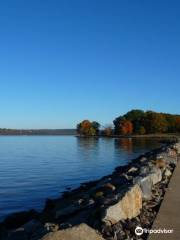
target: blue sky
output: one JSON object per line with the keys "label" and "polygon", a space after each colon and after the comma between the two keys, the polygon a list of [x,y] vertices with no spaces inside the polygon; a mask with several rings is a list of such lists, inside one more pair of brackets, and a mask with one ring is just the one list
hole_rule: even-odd
{"label": "blue sky", "polygon": [[115,117],[133,108],[174,113],[179,113],[180,97],[180,13],[180,4],[178,0],[153,0],[149,1],[141,0],[58,0],[34,0],[28,1],[24,0],[1,0],[0,5],[0,84],[1,88],[0,97],[0,127],[15,128],[70,128],[75,126],[77,122],[83,119],[97,120],[103,124],[111,123]]}

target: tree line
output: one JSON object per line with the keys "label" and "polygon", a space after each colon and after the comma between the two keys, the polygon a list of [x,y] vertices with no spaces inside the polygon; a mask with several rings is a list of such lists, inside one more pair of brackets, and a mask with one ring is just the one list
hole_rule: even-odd
{"label": "tree line", "polygon": [[145,134],[168,133],[180,133],[180,115],[175,115],[166,113],[162,113],[151,111],[145,111],[136,109],[130,111],[125,114],[118,117],[114,119],[113,124],[105,127],[101,126],[98,122],[94,121],[84,120],[77,125],[77,131],[79,135],[87,136],[106,135],[104,136],[119,135],[128,135],[137,134],[141,135]]}

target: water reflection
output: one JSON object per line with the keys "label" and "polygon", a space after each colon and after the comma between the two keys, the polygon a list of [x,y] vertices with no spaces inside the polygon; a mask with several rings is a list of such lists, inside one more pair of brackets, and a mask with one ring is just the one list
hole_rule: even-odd
{"label": "water reflection", "polygon": [[[155,148],[159,147],[161,145],[160,140],[162,139],[145,138],[122,138],[118,139],[114,139],[114,145],[116,150],[123,151],[129,154],[135,153],[140,151],[139,150],[145,149],[149,150]],[[150,149],[149,148],[150,146]]]}
{"label": "water reflection", "polygon": [[81,137],[77,137],[77,150],[79,158],[84,159],[90,159],[94,157],[97,157],[99,150],[99,138],[90,137],[90,138]]}
{"label": "water reflection", "polygon": [[77,137],[77,149],[80,154],[80,156],[85,156],[90,158],[94,156],[93,155],[97,157],[97,156],[100,150],[101,152],[103,147],[103,154],[105,150],[106,151],[109,152],[107,151],[114,149],[114,154],[116,155],[122,153],[130,155],[140,151],[141,150],[149,149],[149,146],[151,146],[151,149],[156,148],[161,145],[160,144],[160,139],[142,138],[115,138],[91,138]]}
{"label": "water reflection", "polygon": [[119,149],[131,154],[133,151],[133,142],[132,138],[124,138],[120,139],[114,139],[114,145],[116,150],[120,150]]}
{"label": "water reflection", "polygon": [[88,151],[95,147],[97,148],[98,146],[99,138],[89,137],[90,138],[86,137],[88,138],[84,137],[77,137],[77,145],[78,147],[87,151]]}

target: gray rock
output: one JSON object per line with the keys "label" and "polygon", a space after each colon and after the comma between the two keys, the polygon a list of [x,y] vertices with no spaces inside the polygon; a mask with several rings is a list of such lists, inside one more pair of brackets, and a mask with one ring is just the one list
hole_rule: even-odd
{"label": "gray rock", "polygon": [[139,169],[135,167],[131,167],[128,171],[128,173],[129,173],[135,172]]}
{"label": "gray rock", "polygon": [[162,153],[157,155],[157,159],[164,159],[167,164],[171,164],[171,163],[176,165],[177,163],[177,155],[173,155],[172,152],[167,153],[169,152],[164,152]]}
{"label": "gray rock", "polygon": [[27,224],[22,225],[22,227],[27,234],[30,234],[34,232],[38,229],[44,226],[43,225],[41,222],[40,222],[36,220],[32,220],[26,223]]}
{"label": "gray rock", "polygon": [[179,142],[175,144],[174,145],[174,149],[178,152],[176,153],[180,154],[180,140],[179,138]]}
{"label": "gray rock", "polygon": [[96,202],[92,199],[87,200],[85,203],[82,204],[78,204],[80,203],[78,201],[73,203],[66,207],[57,209],[55,212],[55,218],[58,219],[60,217],[68,215],[73,214],[78,211],[81,210],[83,210],[93,205]]}
{"label": "gray rock", "polygon": [[141,175],[145,176],[149,174],[152,168],[151,166],[147,165],[140,168],[140,175]]}
{"label": "gray rock", "polygon": [[96,202],[92,199],[89,199],[88,204],[89,206],[94,204]]}
{"label": "gray rock", "polygon": [[58,231],[53,233],[50,233],[44,236],[41,240],[77,240],[104,240],[104,238],[98,233],[93,229],[84,223],[77,226],[63,230]]}
{"label": "gray rock", "polygon": [[152,196],[152,182],[150,177],[149,176],[145,177],[137,177],[134,181],[134,183],[140,184],[139,185],[141,188],[142,192],[142,196],[143,200],[150,200]]}
{"label": "gray rock", "polygon": [[154,167],[154,168],[151,172],[149,176],[151,179],[153,185],[154,185],[161,181],[162,179],[162,173],[160,169]]}
{"label": "gray rock", "polygon": [[133,177],[128,175],[124,173],[121,175],[124,177],[129,181],[133,179]]}
{"label": "gray rock", "polygon": [[82,207],[76,204],[71,204],[73,205],[70,205],[64,208],[62,208],[56,211],[55,216],[55,218],[58,218],[62,216],[68,215],[73,213],[81,208]]}
{"label": "gray rock", "polygon": [[79,205],[83,204],[85,200],[84,199],[80,199],[77,201],[78,205]]}
{"label": "gray rock", "polygon": [[148,173],[147,175],[140,176],[135,178],[133,181],[134,184],[138,184],[140,186],[142,193],[142,198],[145,200],[150,200],[152,196],[152,186],[156,184],[162,180],[162,175],[161,170],[155,167],[153,167],[149,173],[148,172],[147,168],[143,168],[145,169],[144,173]]}
{"label": "gray rock", "polygon": [[59,227],[59,225],[54,223],[46,223],[44,227],[45,227],[45,230],[46,228],[48,232],[53,232],[58,231]]}
{"label": "gray rock", "polygon": [[172,174],[172,172],[168,169],[166,169],[164,173],[164,174],[166,177],[170,177]]}
{"label": "gray rock", "polygon": [[147,159],[146,157],[142,157],[140,160],[140,162],[144,162],[148,160]]}
{"label": "gray rock", "polygon": [[108,190],[115,191],[116,189],[116,188],[113,184],[109,183],[106,184],[102,187]]}
{"label": "gray rock", "polygon": [[102,221],[106,223],[105,224],[109,225],[110,224],[114,224],[123,219],[130,219],[137,216],[139,214],[142,207],[142,192],[139,186],[136,184],[126,192],[122,199],[119,200],[119,202],[111,206],[106,209],[102,218]]}

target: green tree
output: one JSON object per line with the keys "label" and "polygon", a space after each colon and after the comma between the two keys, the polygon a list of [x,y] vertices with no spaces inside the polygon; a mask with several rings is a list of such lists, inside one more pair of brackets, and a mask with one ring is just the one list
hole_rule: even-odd
{"label": "green tree", "polygon": [[145,120],[145,128],[147,133],[163,133],[167,131],[168,127],[168,122],[166,120],[165,116],[163,114],[154,112],[152,111],[148,111],[147,110],[146,115],[144,122]]}
{"label": "green tree", "polygon": [[115,134],[118,134],[116,135],[121,134],[120,130],[120,126],[121,122],[124,122],[122,121],[127,120],[122,116],[117,117],[113,122],[114,124],[114,130]]}
{"label": "green tree", "polygon": [[98,122],[94,121],[91,123],[91,124],[93,128],[94,130],[95,128],[96,134],[100,134],[99,133],[100,124]]}
{"label": "green tree", "polygon": [[145,112],[141,110],[137,109],[133,109],[135,110],[132,110],[126,113],[124,116],[127,120],[131,121],[133,125],[133,133],[137,134],[141,134],[142,127],[144,128],[143,124],[145,117]]}

